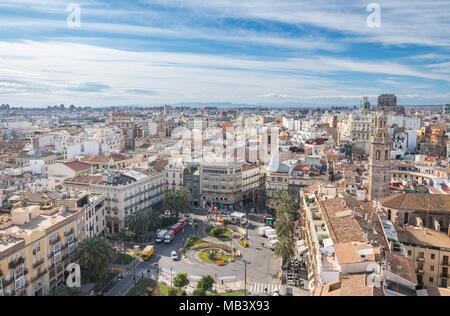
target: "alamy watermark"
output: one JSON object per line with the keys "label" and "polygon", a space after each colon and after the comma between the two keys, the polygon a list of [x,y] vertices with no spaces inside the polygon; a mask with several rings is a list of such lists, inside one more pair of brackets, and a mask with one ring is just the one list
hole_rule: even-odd
{"label": "alamy watermark", "polygon": [[81,26],[81,8],[79,4],[75,3],[70,3],[67,7],[67,12],[69,12],[69,14],[66,21],[69,28],[80,28]]}
{"label": "alamy watermark", "polygon": [[367,24],[369,28],[380,28],[381,26],[381,6],[377,3],[369,3],[367,7],[367,12],[371,12],[371,13],[367,18]]}
{"label": "alamy watermark", "polygon": [[73,287],[80,288],[81,286],[81,270],[79,265],[75,263],[70,263],[66,269],[68,273],[68,275],[66,279],[66,285],[71,288],[75,288]]}

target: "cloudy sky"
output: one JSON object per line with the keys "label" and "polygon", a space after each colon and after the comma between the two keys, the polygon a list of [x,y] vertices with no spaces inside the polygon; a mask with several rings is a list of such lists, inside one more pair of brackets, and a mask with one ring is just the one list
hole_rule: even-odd
{"label": "cloudy sky", "polygon": [[[241,104],[340,105],[356,105],[364,94],[375,104],[378,93],[396,93],[401,104],[437,104],[450,103],[450,0],[383,0],[377,2],[381,10],[380,28],[369,27],[367,5],[373,1],[355,0],[89,0],[72,1],[52,0],[0,0],[0,103],[8,103],[14,106],[44,106],[64,103],[84,106],[145,105],[173,104],[180,102],[228,102]],[[68,6],[73,2],[81,8],[80,27],[71,27],[77,19],[69,19]]]}

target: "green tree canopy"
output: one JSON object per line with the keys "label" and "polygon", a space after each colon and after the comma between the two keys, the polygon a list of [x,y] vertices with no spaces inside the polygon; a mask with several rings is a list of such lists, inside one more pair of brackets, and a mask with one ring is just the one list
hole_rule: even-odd
{"label": "green tree canopy", "polygon": [[62,284],[58,286],[53,288],[48,292],[48,296],[59,296],[63,297],[76,296],[85,296],[84,292],[79,288],[73,287],[69,287],[64,284]]}
{"label": "green tree canopy", "polygon": [[275,228],[279,236],[287,238],[292,239],[295,230],[294,223],[290,216],[286,213],[282,213],[277,219],[275,223]]}
{"label": "green tree canopy", "polygon": [[209,275],[206,276],[204,276],[198,281],[197,285],[197,289],[201,289],[205,291],[211,291],[215,282],[213,278]]}
{"label": "green tree canopy", "polygon": [[291,259],[295,254],[295,250],[293,244],[288,238],[284,237],[280,238],[278,243],[276,244],[274,248],[274,252],[277,256],[282,258],[283,262],[283,264],[285,264],[289,263]]}
{"label": "green tree canopy", "polygon": [[179,273],[174,277],[173,282],[174,286],[180,289],[188,285],[189,285],[190,281],[186,273]]}
{"label": "green tree canopy", "polygon": [[83,280],[97,284],[100,284],[108,278],[109,264],[112,260],[114,256],[113,246],[105,239],[97,237],[98,238],[88,238],[81,242],[73,256],[73,260],[80,265]]}

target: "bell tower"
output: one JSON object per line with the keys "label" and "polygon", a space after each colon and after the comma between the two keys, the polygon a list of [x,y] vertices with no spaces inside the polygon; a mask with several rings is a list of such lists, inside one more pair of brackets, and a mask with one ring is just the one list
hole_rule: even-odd
{"label": "bell tower", "polygon": [[389,191],[391,160],[391,153],[392,141],[387,130],[387,120],[383,113],[377,116],[375,132],[371,140],[369,167],[369,200],[372,201],[389,195]]}

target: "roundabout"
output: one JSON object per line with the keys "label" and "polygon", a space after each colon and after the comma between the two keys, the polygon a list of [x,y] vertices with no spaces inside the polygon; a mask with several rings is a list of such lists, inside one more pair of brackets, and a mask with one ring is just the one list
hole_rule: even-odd
{"label": "roundabout", "polygon": [[204,262],[211,264],[221,265],[236,261],[241,259],[241,256],[234,256],[226,253],[224,250],[215,248],[211,248],[211,249],[204,250],[199,252],[197,252],[197,257]]}

